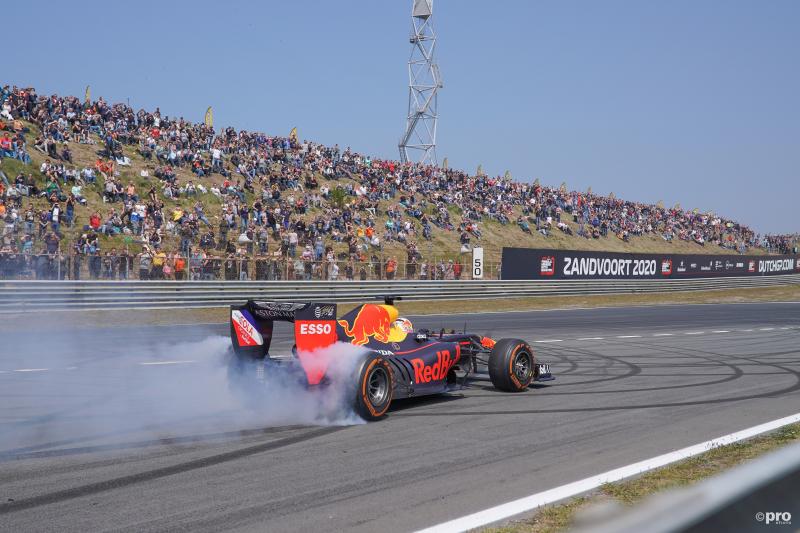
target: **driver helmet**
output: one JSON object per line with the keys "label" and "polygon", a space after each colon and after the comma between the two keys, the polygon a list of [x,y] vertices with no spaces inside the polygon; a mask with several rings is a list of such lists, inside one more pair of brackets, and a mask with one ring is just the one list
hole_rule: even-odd
{"label": "driver helmet", "polygon": [[413,333],[414,329],[412,322],[408,319],[404,317],[399,317],[394,321],[393,326],[399,330],[405,333]]}

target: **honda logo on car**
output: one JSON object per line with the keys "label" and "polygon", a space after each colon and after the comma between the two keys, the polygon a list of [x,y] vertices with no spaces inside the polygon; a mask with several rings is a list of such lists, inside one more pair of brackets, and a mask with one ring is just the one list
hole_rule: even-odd
{"label": "honda logo on car", "polygon": [[777,259],[775,260],[758,260],[758,271],[762,273],[792,271],[795,267],[795,259]]}
{"label": "honda logo on car", "polygon": [[452,358],[449,350],[436,351],[436,362],[430,365],[426,365],[422,358],[412,358],[411,363],[414,370],[414,378],[416,383],[428,383],[432,381],[444,380],[450,370],[460,357],[460,350],[457,349],[455,358]]}
{"label": "honda logo on car", "polygon": [[237,310],[233,310],[231,313],[231,318],[237,337],[240,346],[246,346],[263,345],[263,338],[261,334],[241,311]]}
{"label": "honda logo on car", "polygon": [[555,269],[555,258],[552,256],[542,256],[540,263],[540,272],[542,276],[553,276]]}
{"label": "honda logo on car", "polygon": [[326,335],[332,333],[332,326],[330,322],[305,321],[299,324],[299,330],[301,335]]}

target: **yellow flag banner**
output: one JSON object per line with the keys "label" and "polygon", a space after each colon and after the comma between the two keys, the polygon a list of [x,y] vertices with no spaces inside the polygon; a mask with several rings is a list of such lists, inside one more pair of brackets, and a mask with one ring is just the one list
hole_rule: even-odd
{"label": "yellow flag banner", "polygon": [[483,171],[482,166],[480,163],[477,168],[477,176],[481,176],[483,175]]}
{"label": "yellow flag banner", "polygon": [[91,99],[90,85],[87,85],[85,91],[85,95],[84,100],[86,104],[90,103]]}
{"label": "yellow flag banner", "polygon": [[443,169],[447,169],[448,167],[448,159],[449,158],[445,157],[442,163],[442,167]]}
{"label": "yellow flag banner", "polygon": [[297,142],[297,127],[293,127],[289,134],[289,138],[293,141]]}
{"label": "yellow flag banner", "polygon": [[209,106],[206,111],[205,115],[204,120],[205,125],[209,127],[213,127],[213,111],[211,106]]}

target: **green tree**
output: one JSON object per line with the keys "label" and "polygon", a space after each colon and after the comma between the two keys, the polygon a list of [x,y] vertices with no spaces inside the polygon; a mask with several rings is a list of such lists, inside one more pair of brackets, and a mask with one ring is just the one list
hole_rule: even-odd
{"label": "green tree", "polygon": [[346,198],[346,192],[340,187],[338,186],[330,192],[330,200],[333,205],[341,210],[344,207]]}

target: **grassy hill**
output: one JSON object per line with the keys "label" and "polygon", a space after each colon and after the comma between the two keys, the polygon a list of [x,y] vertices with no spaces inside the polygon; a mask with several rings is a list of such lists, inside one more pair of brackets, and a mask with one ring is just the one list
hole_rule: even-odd
{"label": "grassy hill", "polygon": [[[629,252],[716,253],[732,253],[715,245],[700,246],[694,243],[675,240],[670,243],[655,235],[631,237],[630,242],[625,242],[612,234],[596,239],[568,235],[556,229],[548,236],[525,233],[515,224],[502,225],[498,222],[488,220],[478,223],[483,236],[479,239],[472,238],[472,245],[484,247],[488,270],[491,264],[499,260],[502,247],[508,246]],[[105,204],[102,198],[103,185],[101,176],[96,184],[83,186],[83,194],[88,202],[86,206],[76,206],[76,221],[72,228],[62,227],[61,251],[68,252],[77,237],[82,233],[91,213],[97,211],[104,221],[112,206],[119,210],[122,204]],[[141,198],[154,185],[161,192],[160,181],[153,175],[157,161],[146,161],[133,146],[125,146],[124,151],[133,164],[129,167],[117,167],[122,185],[133,181]],[[460,248],[458,231],[449,231],[433,226],[432,239],[426,242],[420,233],[414,238],[425,260],[453,259],[459,256]],[[38,169],[47,156],[33,147],[33,141],[40,131],[36,124],[26,123],[30,131],[26,134],[32,165],[25,165],[16,160],[4,159],[0,163],[0,168],[11,181],[21,172],[34,174],[40,187],[46,181]],[[102,146],[98,137],[93,137],[97,144],[68,143],[73,155],[74,165],[79,168],[93,167]],[[186,168],[175,168],[179,184],[184,184],[191,180],[208,188],[221,186],[223,178],[218,174],[200,179]],[[141,250],[141,244],[134,238],[121,236],[101,237],[102,250],[127,247],[134,254]],[[210,193],[198,195],[213,226],[218,224],[222,204],[221,199]],[[383,257],[394,256],[402,263],[405,259],[405,248],[401,243],[384,243],[383,251],[369,251]],[[164,198],[166,217],[176,207],[191,210],[196,199],[173,199]],[[333,188],[348,183],[348,179],[326,180],[322,174],[316,174],[317,181]],[[49,208],[46,198],[26,199],[23,203],[23,211],[30,202],[38,209]],[[385,210],[396,202],[382,201],[378,212],[377,221],[381,226],[386,220]],[[165,236],[164,249],[168,251],[177,250],[179,243],[177,237]],[[451,206],[452,219],[456,225],[461,219],[459,207]],[[312,208],[302,217],[309,221],[320,213],[320,209]],[[575,232],[578,226],[565,216],[565,220]],[[147,168],[151,177],[142,177],[139,172]],[[521,207],[516,207],[512,220],[521,214]],[[255,197],[247,192],[247,202],[252,203]],[[344,245],[335,245],[336,251],[345,251]],[[429,205],[428,212],[433,213],[433,207]],[[33,249],[40,251],[39,243]],[[752,253],[764,253],[753,249]]]}

